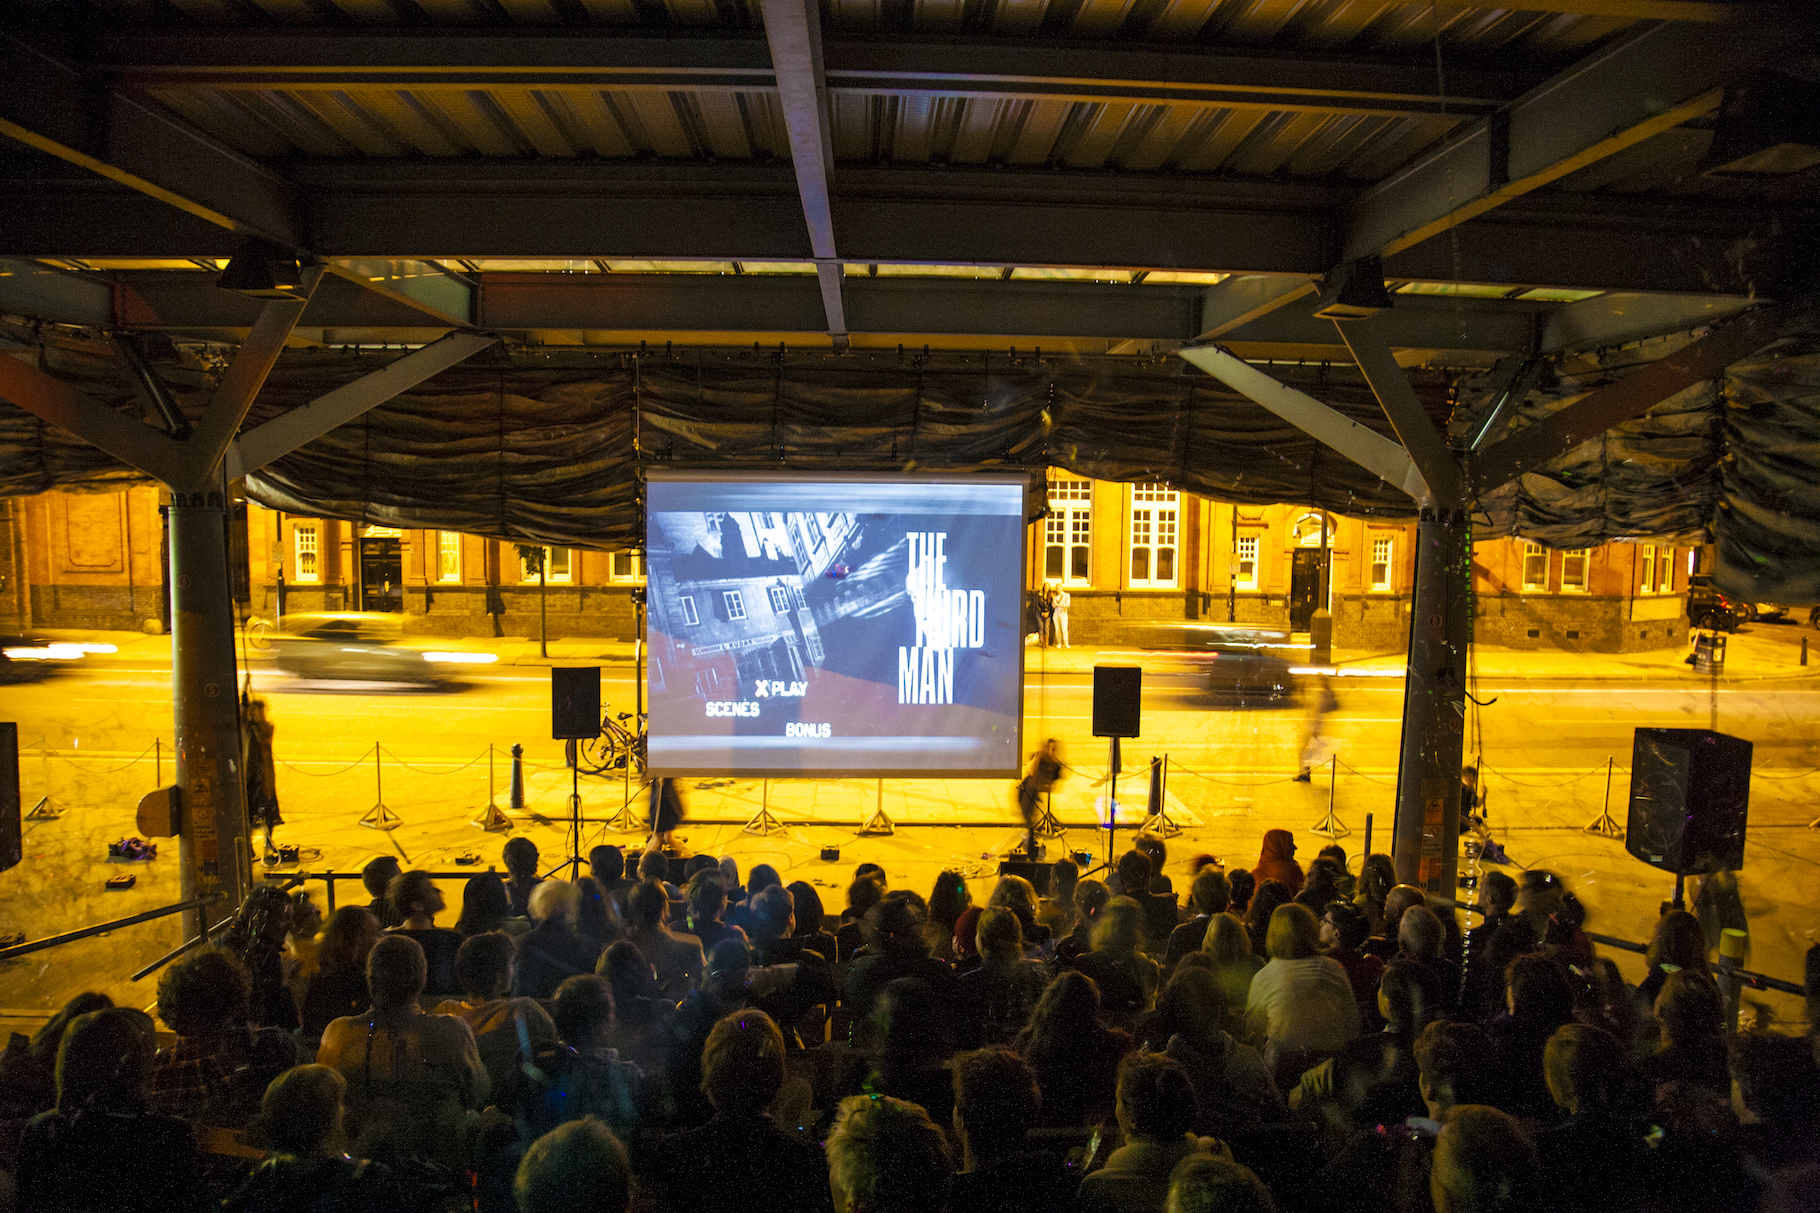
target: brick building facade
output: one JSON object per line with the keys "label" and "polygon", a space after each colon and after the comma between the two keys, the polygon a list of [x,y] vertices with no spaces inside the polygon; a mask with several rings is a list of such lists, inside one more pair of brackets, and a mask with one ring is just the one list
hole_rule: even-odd
{"label": "brick building facade", "polygon": [[[1289,505],[1235,507],[1155,485],[1100,482],[1052,471],[1048,517],[1029,527],[1026,584],[1064,583],[1072,596],[1071,635],[1076,644],[1127,644],[1145,624],[1169,621],[1240,622],[1301,631],[1318,606],[1331,610],[1335,647],[1376,652],[1399,651],[1406,641],[1415,548],[1414,524],[1345,517]],[[284,514],[247,503],[244,524],[246,610],[260,616],[319,610],[381,610],[401,612],[411,633],[433,635],[537,635],[540,593],[546,596],[549,635],[631,638],[636,628],[635,591],[644,584],[639,552],[548,549],[547,586],[541,587],[514,544],[452,532],[390,528]],[[1686,587],[1697,549],[1649,543],[1614,543],[1583,551],[1549,551],[1519,539],[1494,539],[1474,545],[1475,636],[1480,641],[1521,648],[1611,652],[1682,646],[1687,641]],[[133,628],[165,620],[162,531],[157,489],[138,486],[113,493],[52,493],[7,501],[0,526],[0,628]]]}

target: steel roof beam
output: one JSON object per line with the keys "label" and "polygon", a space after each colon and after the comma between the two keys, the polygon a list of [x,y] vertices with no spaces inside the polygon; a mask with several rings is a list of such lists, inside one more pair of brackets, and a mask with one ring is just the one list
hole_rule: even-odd
{"label": "steel roof beam", "polygon": [[764,23],[812,255],[816,263],[827,328],[837,348],[845,348],[847,327],[829,186],[834,171],[829,111],[822,59],[819,6],[811,0],[763,0]]}

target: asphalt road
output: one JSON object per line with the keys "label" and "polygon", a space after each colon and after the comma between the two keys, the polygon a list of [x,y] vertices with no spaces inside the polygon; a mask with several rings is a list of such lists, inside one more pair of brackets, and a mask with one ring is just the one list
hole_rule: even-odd
{"label": "asphalt road", "polygon": [[[1469,751],[1504,769],[1586,769],[1612,756],[1625,765],[1636,726],[1715,727],[1754,742],[1756,767],[1809,769],[1820,764],[1820,688],[1774,683],[1710,687],[1630,681],[1517,681],[1482,681],[1473,691],[1485,707],[1468,707]],[[531,758],[552,762],[561,745],[549,739],[548,673],[537,667],[501,667],[439,691],[364,683],[304,682],[264,670],[254,672],[254,688],[270,702],[282,752],[290,757],[352,760],[380,741],[400,758],[462,762],[490,744],[522,743]],[[171,734],[168,670],[149,664],[96,666],[35,683],[0,687],[0,715],[19,722],[23,748],[43,734],[51,748],[134,753]],[[1165,751],[1182,763],[1218,770],[1263,772],[1292,768],[1310,721],[1300,704],[1242,707],[1201,705],[1153,688],[1146,693],[1142,737],[1126,744],[1127,759]],[[1363,770],[1394,767],[1403,694],[1401,678],[1355,678],[1335,682],[1341,706],[1323,724],[1343,762]],[[1031,674],[1026,684],[1026,738],[1054,736],[1081,762],[1096,762],[1106,743],[1091,736],[1091,676],[1084,673]],[[602,697],[618,711],[632,708],[634,687],[629,667],[606,668]]]}

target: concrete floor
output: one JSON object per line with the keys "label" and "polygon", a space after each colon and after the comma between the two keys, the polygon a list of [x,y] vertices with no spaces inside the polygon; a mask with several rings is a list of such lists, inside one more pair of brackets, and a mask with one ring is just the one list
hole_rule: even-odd
{"label": "concrete floor", "polygon": [[[1785,638],[1766,636],[1762,670],[1739,661],[1721,686],[1682,673],[1671,659],[1620,671],[1534,663],[1542,677],[1521,677],[1526,666],[1481,662],[1479,697],[1499,700],[1478,715],[1492,829],[1518,863],[1558,871],[1590,907],[1590,930],[1644,940],[1673,879],[1628,857],[1620,843],[1582,831],[1604,805],[1607,755],[1617,760],[1609,804],[1624,819],[1630,730],[1642,724],[1717,725],[1757,743],[1749,844],[1740,880],[1752,930],[1752,966],[1795,982],[1820,920],[1820,832],[1807,828],[1820,798],[1820,686],[1791,662]],[[569,851],[568,774],[548,733],[547,674],[504,666],[461,691],[390,694],[372,687],[300,685],[261,671],[254,678],[278,720],[279,778],[286,819],[279,840],[305,847],[304,871],[355,871],[375,853],[396,853],[406,865],[450,872],[465,853],[496,864],[505,834],[485,834],[468,823],[489,797],[487,746],[494,743],[495,803],[507,806],[508,745],[525,744],[527,809],[510,815],[551,866]],[[41,936],[175,902],[175,846],[151,864],[108,864],[105,844],[131,833],[136,799],[170,773],[168,675],[153,661],[122,660],[39,684],[0,688],[0,716],[20,721],[25,805],[48,792],[60,818],[27,823],[25,863],[0,877],[0,930]],[[1340,761],[1308,786],[1290,781],[1305,722],[1299,710],[1210,711],[1148,698],[1143,740],[1127,743],[1120,800],[1141,806],[1144,765],[1154,752],[1170,755],[1169,813],[1185,832],[1170,842],[1170,873],[1184,891],[1186,860],[1201,850],[1249,867],[1265,828],[1295,830],[1305,860],[1326,840],[1309,832],[1333,801],[1356,872],[1368,815],[1374,820],[1373,850],[1387,849],[1400,681],[1364,676],[1340,682],[1341,709],[1328,721]],[[882,862],[893,884],[927,890],[942,867],[960,867],[983,900],[1000,856],[1020,838],[1009,781],[885,780],[881,805],[899,828],[892,836],[860,838],[855,831],[881,802],[877,781],[705,780],[683,786],[692,818],[682,832],[690,849],[776,865],[788,880],[809,880],[837,913],[855,863]],[[1055,792],[1055,811],[1069,829],[1049,850],[1104,852],[1105,743],[1089,737],[1090,664],[1129,658],[1074,650],[1034,656],[1026,694],[1026,739],[1057,735],[1074,770]],[[130,984],[125,974],[180,942],[174,917],[0,964],[0,1013],[45,1014],[81,988],[104,989],[121,1002],[150,1005],[156,979]],[[582,851],[600,841],[639,845],[643,835],[609,829],[626,795],[621,782],[585,779]],[[384,833],[356,823],[381,798],[404,822]],[[1754,994],[1784,1021],[1802,1017],[1798,999]],[[607,698],[630,699],[630,669],[607,669]],[[764,806],[784,825],[766,836],[742,829]],[[140,877],[132,891],[102,892],[102,881],[125,870]],[[459,910],[460,880],[447,883],[449,925]],[[1639,958],[1615,955],[1631,980],[1642,975]],[[819,860],[824,846],[840,847],[838,864]],[[371,750],[382,746],[378,789]]]}

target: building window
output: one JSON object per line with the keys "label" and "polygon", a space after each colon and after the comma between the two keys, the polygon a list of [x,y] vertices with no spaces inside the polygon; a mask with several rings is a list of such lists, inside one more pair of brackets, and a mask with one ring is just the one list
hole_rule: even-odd
{"label": "building window", "polygon": [[1524,543],[1522,559],[1522,589],[1526,591],[1542,591],[1548,588],[1549,565],[1550,561],[1548,551],[1540,545],[1532,543]]}
{"label": "building window", "polygon": [[696,604],[693,596],[681,595],[678,600],[685,625],[690,626],[696,626],[700,622]]}
{"label": "building window", "polygon": [[614,582],[643,582],[644,576],[642,553],[630,549],[613,551],[610,555],[609,579]]}
{"label": "building window", "polygon": [[1174,588],[1177,582],[1176,555],[1179,508],[1179,497],[1176,491],[1153,485],[1134,485],[1131,490],[1130,569],[1130,585],[1135,588]]}
{"label": "building window", "polygon": [[1641,547],[1639,593],[1644,594],[1656,593],[1656,545],[1644,545]]}
{"label": "building window", "polygon": [[[544,580],[551,583],[572,581],[572,554],[571,549],[544,547]],[[521,560],[521,582],[534,584],[540,581],[537,571],[528,562]]]}
{"label": "building window", "polygon": [[742,620],[746,618],[746,612],[741,591],[737,590],[727,590],[722,593],[728,620]]}
{"label": "building window", "polygon": [[1674,592],[1674,548],[1664,547],[1658,553],[1657,589],[1659,593],[1668,594]]}
{"label": "building window", "polygon": [[1091,481],[1078,479],[1052,479],[1049,488],[1049,513],[1045,521],[1043,580],[1074,584],[1088,584],[1090,575],[1091,516]]}
{"label": "building window", "polygon": [[1586,549],[1568,550],[1563,553],[1562,579],[1561,588],[1563,592],[1584,592],[1588,589],[1587,582],[1590,550]]}
{"label": "building window", "polygon": [[438,563],[437,580],[443,582],[458,582],[462,579],[461,537],[458,532],[438,531]]}
{"label": "building window", "polygon": [[776,614],[786,614],[789,609],[789,595],[785,586],[773,586],[768,590],[772,611]]}
{"label": "building window", "polygon": [[806,597],[801,585],[793,586],[793,591],[796,607],[799,609],[807,609]]}
{"label": "building window", "polygon": [[1388,592],[1392,590],[1392,571],[1394,539],[1388,536],[1379,536],[1372,539],[1371,559],[1369,571],[1370,590],[1374,592]]}
{"label": "building window", "polygon": [[1237,547],[1235,555],[1236,567],[1236,584],[1238,589],[1247,590],[1256,590],[1258,586],[1258,569],[1259,537],[1255,535],[1242,535],[1237,540]]}
{"label": "building window", "polygon": [[295,560],[295,581],[312,583],[320,581],[319,546],[319,528],[313,525],[303,526],[294,527],[293,537]]}

